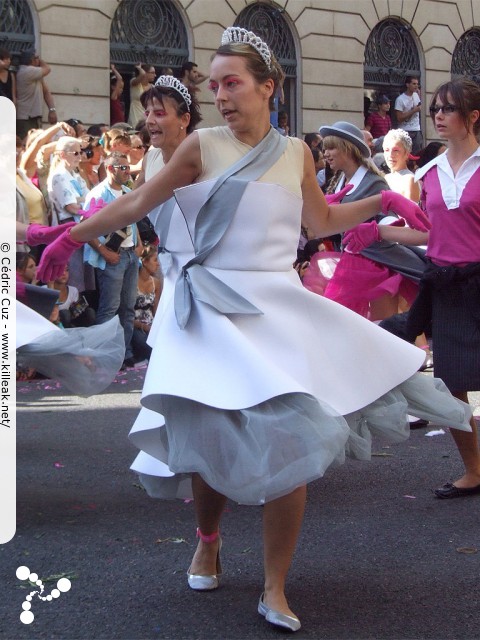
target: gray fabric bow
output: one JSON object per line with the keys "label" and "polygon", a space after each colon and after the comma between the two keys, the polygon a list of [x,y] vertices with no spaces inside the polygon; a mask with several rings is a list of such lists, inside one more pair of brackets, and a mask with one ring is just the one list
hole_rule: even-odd
{"label": "gray fabric bow", "polygon": [[208,271],[202,264],[222,239],[232,220],[248,183],[256,180],[275,164],[284,152],[288,140],[272,127],[263,140],[218,178],[198,214],[195,227],[194,242],[195,257],[184,265],[176,283],[174,299],[176,319],[180,328],[185,328],[191,315],[192,299],[208,304],[222,313],[262,314],[260,310]]}

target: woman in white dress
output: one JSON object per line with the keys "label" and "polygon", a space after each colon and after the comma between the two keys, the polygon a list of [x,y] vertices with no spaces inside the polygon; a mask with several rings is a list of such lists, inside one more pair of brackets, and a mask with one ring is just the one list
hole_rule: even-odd
{"label": "woman in white dress", "polygon": [[199,591],[217,588],[221,572],[219,523],[227,497],[246,504],[263,504],[265,583],[257,611],[272,624],[295,631],[301,625],[285,599],[285,583],[303,517],[307,482],[322,476],[329,464],[343,460],[345,450],[368,459],[370,431],[389,431],[394,439],[407,437],[406,414],[409,407],[422,416],[432,415],[468,431],[468,408],[415,373],[423,360],[423,352],[391,335],[351,311],[305,290],[292,266],[302,218],[318,236],[328,236],[358,224],[380,210],[393,208],[416,227],[425,228],[425,217],[417,206],[390,191],[349,205],[328,206],[317,182],[311,151],[300,139],[284,137],[270,126],[269,115],[283,74],[267,45],[251,32],[235,27],[226,30],[210,68],[210,85],[217,107],[228,126],[195,131],[179,146],[165,168],[143,185],[58,238],[44,253],[40,274],[51,279],[78,245],[112,229],[111,216],[123,225],[138,219],[174,194],[179,207],[169,227],[177,229],[171,245],[173,286],[165,286],[149,339],[153,348],[141,404],[157,414],[157,428],[143,433],[142,447],[164,464],[163,496],[180,496],[193,487],[199,540],[188,574],[188,586]]}

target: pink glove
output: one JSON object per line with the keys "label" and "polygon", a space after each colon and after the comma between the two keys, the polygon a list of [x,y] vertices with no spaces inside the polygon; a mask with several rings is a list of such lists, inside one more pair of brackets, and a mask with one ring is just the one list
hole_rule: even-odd
{"label": "pink glove", "polygon": [[337,193],[325,195],[326,200],[328,205],[334,204],[338,204],[348,192],[352,189],[354,185],[352,184],[348,184]]}
{"label": "pink glove", "polygon": [[91,217],[100,210],[108,204],[101,198],[97,200],[94,198],[92,198],[87,209],[81,210],[78,211],[78,215],[82,216],[83,220],[87,219]]}
{"label": "pink glove", "polygon": [[432,226],[428,218],[418,205],[408,199],[393,191],[381,191],[382,212],[385,216],[390,211],[394,211],[398,216],[403,217],[410,228],[424,232],[428,231]]}
{"label": "pink glove", "polygon": [[54,227],[45,226],[33,223],[33,224],[28,225],[26,232],[26,238],[27,244],[31,246],[42,245],[49,245],[60,235],[68,229],[76,224],[74,221],[63,225],[59,225]]}
{"label": "pink glove", "polygon": [[374,221],[367,223],[363,223],[345,233],[342,242],[347,252],[357,254],[373,243],[381,240],[381,239],[377,223]]}
{"label": "pink glove", "polygon": [[54,280],[62,275],[71,256],[76,250],[82,247],[84,243],[80,243],[73,240],[70,235],[71,228],[68,228],[44,250],[37,271],[37,278],[43,282],[47,282]]}

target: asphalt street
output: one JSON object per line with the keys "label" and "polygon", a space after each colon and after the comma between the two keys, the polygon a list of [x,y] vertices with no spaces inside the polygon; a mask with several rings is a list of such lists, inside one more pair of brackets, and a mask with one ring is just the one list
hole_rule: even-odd
{"label": "asphalt street", "polygon": [[[255,612],[262,587],[261,507],[245,507],[229,502],[223,520],[223,580],[217,592],[199,593],[187,589],[186,572],[196,543],[193,502],[150,500],[128,467],[136,454],[126,437],[137,413],[144,369],[124,371],[104,393],[87,399],[72,396],[49,379],[17,384],[17,535],[0,548],[0,639],[150,639],[187,640],[271,639],[285,637]],[[389,640],[471,640],[480,638],[480,496],[443,501],[434,498],[432,489],[462,474],[462,466],[449,433],[427,436],[438,427],[431,425],[411,432],[410,440],[392,447],[376,441],[371,462],[349,461],[309,486],[307,512],[288,586],[289,602],[303,623],[295,638]],[[27,595],[40,588],[16,577],[17,569],[23,565],[38,576],[44,586],[43,598],[65,578],[72,588],[47,601],[33,595],[26,607],[35,617],[28,625],[20,621]],[[480,394],[474,394],[475,412],[480,416]]]}

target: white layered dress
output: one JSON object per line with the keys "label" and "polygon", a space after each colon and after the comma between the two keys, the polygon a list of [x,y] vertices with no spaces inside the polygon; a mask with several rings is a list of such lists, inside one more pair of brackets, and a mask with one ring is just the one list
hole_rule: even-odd
{"label": "white layered dress", "polygon": [[201,231],[196,223],[198,214],[216,178],[251,148],[236,140],[227,127],[199,130],[204,171],[199,182],[178,190],[167,239],[159,238],[171,254],[172,265],[165,277],[164,288],[149,339],[152,351],[141,400],[143,407],[128,437],[141,450],[132,466],[150,495],[162,498],[191,497],[190,473],[198,471],[210,486],[242,504],[260,504],[286,494],[302,484],[321,477],[330,465],[343,462],[345,453],[361,459],[370,458],[371,434],[385,436],[390,442],[408,438],[407,413],[469,431],[469,409],[450,395],[442,382],[416,373],[424,360],[424,352],[385,331],[351,311],[304,289],[292,266],[298,243],[302,206],[303,147],[298,139],[290,138],[283,156],[257,181],[248,184],[230,225],[217,246],[203,262],[205,269],[260,310],[260,314],[222,313],[215,308],[215,291],[211,292],[212,304],[192,298],[191,315],[184,329],[176,320],[174,290],[183,266],[195,256],[193,240]]}

